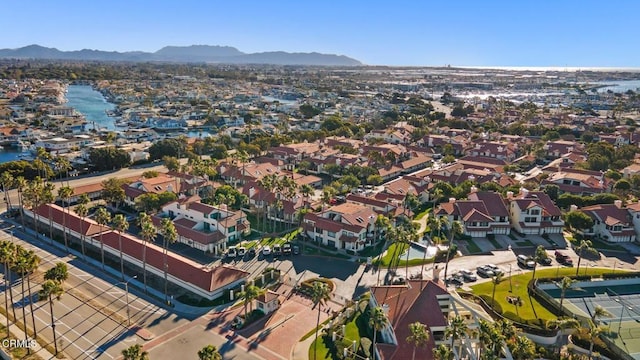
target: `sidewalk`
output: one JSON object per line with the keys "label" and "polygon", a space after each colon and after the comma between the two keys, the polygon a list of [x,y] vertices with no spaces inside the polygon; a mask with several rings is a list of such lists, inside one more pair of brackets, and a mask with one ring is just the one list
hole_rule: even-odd
{"label": "sidewalk", "polygon": [[315,339],[314,334],[303,341],[297,343],[293,349],[290,358],[292,360],[309,360],[309,351],[310,347]]}
{"label": "sidewalk", "polygon": [[[40,344],[36,342],[35,347],[31,348],[33,353],[34,353],[46,360],[55,359],[55,356],[46,349],[40,346]],[[13,323],[11,323],[9,331],[12,336],[19,340],[23,338],[20,336],[24,335],[24,331],[19,328]],[[0,322],[4,325],[6,325],[7,318],[4,315],[0,314]],[[51,341],[40,333],[38,337],[47,341]],[[0,347],[0,352],[5,353],[4,347]],[[50,332],[50,328],[48,328],[50,337],[53,334]]]}

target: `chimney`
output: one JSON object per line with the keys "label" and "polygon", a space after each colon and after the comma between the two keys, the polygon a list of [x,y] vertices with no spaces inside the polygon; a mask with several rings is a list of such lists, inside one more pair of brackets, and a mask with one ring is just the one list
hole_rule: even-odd
{"label": "chimney", "polygon": [[252,198],[255,194],[255,189],[253,186],[249,188],[249,198]]}
{"label": "chimney", "polygon": [[570,205],[570,211],[575,211],[579,208],[575,205],[574,204]]}
{"label": "chimney", "polygon": [[527,188],[521,187],[520,190],[520,192],[523,198],[529,197],[528,196],[529,194],[529,190],[525,189]]}
{"label": "chimney", "polygon": [[617,208],[622,208],[622,200],[615,200],[614,203]]}
{"label": "chimney", "polygon": [[476,193],[478,190],[479,189],[475,186],[471,186],[470,191],[470,193]]}
{"label": "chimney", "polygon": [[452,197],[450,197],[448,202],[451,203],[455,203],[456,199]]}
{"label": "chimney", "polygon": [[505,194],[507,194],[507,199],[513,199],[514,193],[511,191],[509,191]]}

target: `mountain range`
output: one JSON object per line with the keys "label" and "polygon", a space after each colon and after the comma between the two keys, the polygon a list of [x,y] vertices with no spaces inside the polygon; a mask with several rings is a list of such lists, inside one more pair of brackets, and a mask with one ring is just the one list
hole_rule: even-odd
{"label": "mountain range", "polygon": [[167,46],[155,52],[146,52],[138,51],[124,52],[106,51],[87,49],[72,51],[61,51],[55,48],[50,48],[37,45],[31,45],[14,49],[0,49],[0,58],[40,59],[94,61],[118,61],[141,62],[153,61],[164,62],[178,62],[183,63],[196,62],[238,64],[306,65],[337,66],[358,66],[363,64],[359,61],[343,55],[323,54],[314,52],[308,53],[291,53],[280,51],[252,53],[244,53],[233,47],[227,46],[194,45],[188,46]]}

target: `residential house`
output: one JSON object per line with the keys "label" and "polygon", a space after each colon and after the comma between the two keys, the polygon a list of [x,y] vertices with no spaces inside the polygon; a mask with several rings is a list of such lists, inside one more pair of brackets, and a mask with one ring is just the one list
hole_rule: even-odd
{"label": "residential house", "polygon": [[561,193],[568,193],[586,196],[606,192],[610,189],[610,181],[604,177],[604,174],[600,172],[578,169],[571,169],[567,168],[553,173],[550,173],[547,178],[542,181],[541,185],[548,185],[552,184],[558,186]]}
{"label": "residential house", "polygon": [[622,200],[616,200],[614,204],[600,204],[581,208],[580,211],[588,215],[593,220],[594,225],[589,229],[580,232],[585,235],[595,236],[606,241],[615,243],[620,242],[633,242],[636,238],[636,232],[633,217],[639,215],[632,209],[622,208]]}
{"label": "residential house", "polygon": [[150,192],[158,194],[166,192],[172,192],[178,194],[180,190],[180,179],[161,173],[158,176],[150,178],[142,178],[129,184],[124,186],[125,194],[125,203],[130,206],[135,206],[135,199],[139,196],[145,193],[150,193]]}
{"label": "residential house", "polygon": [[313,213],[309,213],[304,216],[303,223],[303,228],[307,236],[311,239],[319,243],[342,250],[360,251],[373,244],[373,238],[375,231],[375,222],[377,215],[374,211],[367,207],[362,205],[351,203],[344,203],[329,208],[319,214]]}
{"label": "residential house", "polygon": [[464,234],[473,237],[485,237],[490,234],[510,234],[510,229],[509,214],[503,199],[500,193],[480,191],[473,187],[468,200],[458,200],[451,198],[448,202],[439,204],[434,213],[435,217],[447,217],[450,224],[458,220],[462,225]]}
{"label": "residential house", "polygon": [[564,222],[561,217],[562,214],[560,210],[546,193],[539,191],[533,192],[521,187],[519,194],[515,195],[511,192],[507,192],[507,200],[509,204],[509,214],[512,227],[518,232],[522,234],[534,234],[538,235],[551,234],[561,234],[564,228]]}

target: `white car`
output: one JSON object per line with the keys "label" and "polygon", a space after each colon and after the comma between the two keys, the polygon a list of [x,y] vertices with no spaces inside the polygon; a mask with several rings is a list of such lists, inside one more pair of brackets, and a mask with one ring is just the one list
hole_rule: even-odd
{"label": "white car", "polygon": [[244,257],[244,256],[246,253],[246,248],[244,247],[240,247],[238,248],[237,249],[237,256],[240,257]]}
{"label": "white car", "polygon": [[472,282],[477,280],[477,276],[472,272],[468,270],[464,269],[463,269],[458,272],[463,276],[463,278],[467,281]]}
{"label": "white car", "polygon": [[226,255],[227,258],[235,258],[237,255],[237,250],[234,246],[228,248]]}
{"label": "white car", "polygon": [[484,265],[489,268],[497,275],[497,274],[501,274],[503,273],[502,269],[497,266],[493,264],[486,264],[488,265]]}
{"label": "white car", "polygon": [[271,255],[271,247],[269,245],[265,245],[262,249],[262,253],[264,256],[268,256]]}

